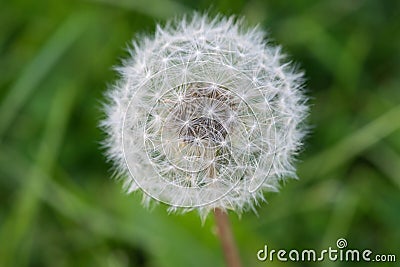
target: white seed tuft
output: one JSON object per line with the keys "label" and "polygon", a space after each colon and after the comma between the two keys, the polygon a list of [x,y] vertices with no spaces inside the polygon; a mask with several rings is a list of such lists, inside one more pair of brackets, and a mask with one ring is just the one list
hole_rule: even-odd
{"label": "white seed tuft", "polygon": [[284,59],[280,48],[271,46],[265,40],[265,33],[257,28],[246,29],[242,21],[223,17],[210,19],[205,15],[196,14],[191,17],[169,23],[165,27],[158,26],[154,37],[146,37],[134,43],[129,51],[131,55],[118,70],[122,78],[107,92],[106,117],[100,124],[108,135],[105,143],[108,158],[115,163],[118,176],[123,178],[128,193],[141,189],[144,193],[143,203],[148,204],[152,199],[169,204],[171,211],[186,211],[197,209],[204,219],[213,208],[230,209],[240,213],[264,200],[263,191],[278,191],[280,180],[295,176],[294,157],[299,150],[304,135],[303,121],[308,111],[302,91],[302,74],[295,71]]}

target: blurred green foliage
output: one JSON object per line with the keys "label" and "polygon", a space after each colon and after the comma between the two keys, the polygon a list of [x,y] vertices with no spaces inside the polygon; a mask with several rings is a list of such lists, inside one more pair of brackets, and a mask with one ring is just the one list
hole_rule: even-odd
{"label": "blurred green foliage", "polygon": [[112,171],[99,150],[99,143],[105,135],[96,127],[102,115],[100,108],[103,91],[118,77],[112,69],[127,53],[124,49],[136,33],[152,33],[157,22],[194,10],[245,16],[249,24],[259,24],[270,33],[274,43],[281,44],[306,73],[308,91],[312,107],[309,121],[313,128],[298,162],[300,180],[287,183],[278,194],[266,194],[267,201],[258,208],[258,216],[249,212],[240,217],[230,214],[244,266],[366,266],[365,262],[258,262],[255,254],[266,244],[272,249],[322,249],[336,246],[337,238],[347,238],[349,248],[370,249],[375,253],[397,254],[397,262],[374,266],[399,266],[400,252],[400,1],[356,0],[302,1],[224,0],[212,1],[138,0],[0,1],[0,266],[50,266],[54,267],[73,266],[119,267],[128,266],[223,266],[223,258],[211,216],[203,227],[196,213],[181,215],[168,215],[165,206],[160,205],[149,211],[140,206],[140,194],[124,195],[120,184],[110,179]]}

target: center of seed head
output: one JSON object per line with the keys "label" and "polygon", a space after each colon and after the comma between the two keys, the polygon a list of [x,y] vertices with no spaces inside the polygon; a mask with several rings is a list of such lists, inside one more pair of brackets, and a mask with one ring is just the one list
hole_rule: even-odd
{"label": "center of seed head", "polygon": [[183,141],[189,143],[193,143],[197,140],[203,141],[207,141],[215,145],[216,144],[223,142],[227,134],[227,130],[225,128],[221,123],[214,119],[206,117],[201,117],[192,119],[180,129],[179,134]]}
{"label": "center of seed head", "polygon": [[[240,119],[237,115],[241,101],[234,92],[220,85],[204,82],[193,82],[180,85],[163,94],[153,109],[146,125],[146,130],[151,133],[152,138],[147,143],[150,152],[157,151],[149,156],[156,164],[165,157],[174,169],[197,175],[203,182],[204,175],[208,177],[214,177],[219,170],[229,162],[234,161],[229,151],[232,137],[236,137],[237,126]],[[152,114],[158,114],[161,118],[156,121],[156,116]]]}

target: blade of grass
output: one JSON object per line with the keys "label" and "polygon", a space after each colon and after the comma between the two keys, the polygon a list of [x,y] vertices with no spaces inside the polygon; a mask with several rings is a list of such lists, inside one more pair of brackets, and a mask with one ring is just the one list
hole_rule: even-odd
{"label": "blade of grass", "polygon": [[[359,197],[350,190],[353,188],[344,187],[339,193],[336,199],[330,219],[328,224],[326,230],[325,234],[322,240],[321,248],[326,248],[331,247],[335,249],[337,239],[342,238],[346,238],[349,233],[350,226],[357,210],[359,201]],[[332,261],[327,263],[325,261],[322,266],[327,266],[331,267],[338,266],[338,262]]]}
{"label": "blade of grass", "polygon": [[92,15],[87,12],[83,12],[74,14],[68,18],[66,20],[48,40],[30,63],[27,64],[15,82],[11,87],[0,105],[0,142],[5,132],[10,126],[13,120],[17,115],[19,111],[29,98],[40,83],[49,73],[61,57],[68,49],[86,30]]}
{"label": "blade of grass", "polygon": [[[52,104],[46,124],[46,126],[36,158],[36,162],[32,165],[20,188],[12,211],[3,224],[0,233],[0,250],[3,255],[0,258],[0,266],[25,266],[28,255],[21,253],[21,249],[27,244],[27,236],[34,224],[39,205],[38,197],[45,188],[46,180],[47,176],[43,175],[42,172],[49,173],[56,162],[57,156],[70,113],[72,108],[77,90],[77,86],[70,86],[66,87],[61,87],[57,92]],[[29,248],[24,248],[23,251],[29,252]]]}
{"label": "blade of grass", "polygon": [[316,177],[325,175],[347,162],[357,155],[400,128],[400,105],[398,105],[363,127],[357,131],[344,138],[332,147],[322,151],[306,161],[298,167],[302,176]]}
{"label": "blade of grass", "polygon": [[378,146],[374,147],[371,151],[366,154],[367,158],[385,174],[400,190],[400,155],[391,147],[386,144],[382,143]]}

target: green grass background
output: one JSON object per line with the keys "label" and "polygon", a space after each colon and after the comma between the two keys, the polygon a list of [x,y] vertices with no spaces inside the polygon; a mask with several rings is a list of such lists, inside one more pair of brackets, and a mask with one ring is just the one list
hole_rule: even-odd
{"label": "green grass background", "polygon": [[[356,0],[303,1],[223,0],[216,1],[106,0],[12,1],[0,0],[0,267],[50,266],[55,267],[72,266],[95,267],[154,266],[168,267],[193,266],[223,266],[223,258],[211,215],[202,227],[198,214],[168,215],[165,206],[159,205],[150,212],[140,206],[140,194],[124,195],[120,184],[110,179],[112,173],[99,148],[99,142],[105,135],[96,127],[102,115],[100,108],[103,91],[118,77],[111,67],[120,64],[120,59],[127,56],[125,48],[136,33],[152,33],[156,24],[176,15],[196,10],[245,16],[249,24],[259,24],[268,31],[276,44],[281,44],[306,73],[311,106],[309,121],[313,128],[297,165],[300,180],[290,180],[278,194],[266,194],[267,201],[257,209],[259,214],[247,213],[239,219],[234,213],[230,215],[244,266],[399,266],[400,254],[400,1]],[[337,238],[347,238],[349,248],[370,249],[375,253],[396,254],[398,263],[328,262],[318,263],[284,262],[257,262],[256,253],[266,244],[272,249],[323,249],[335,246]]]}

